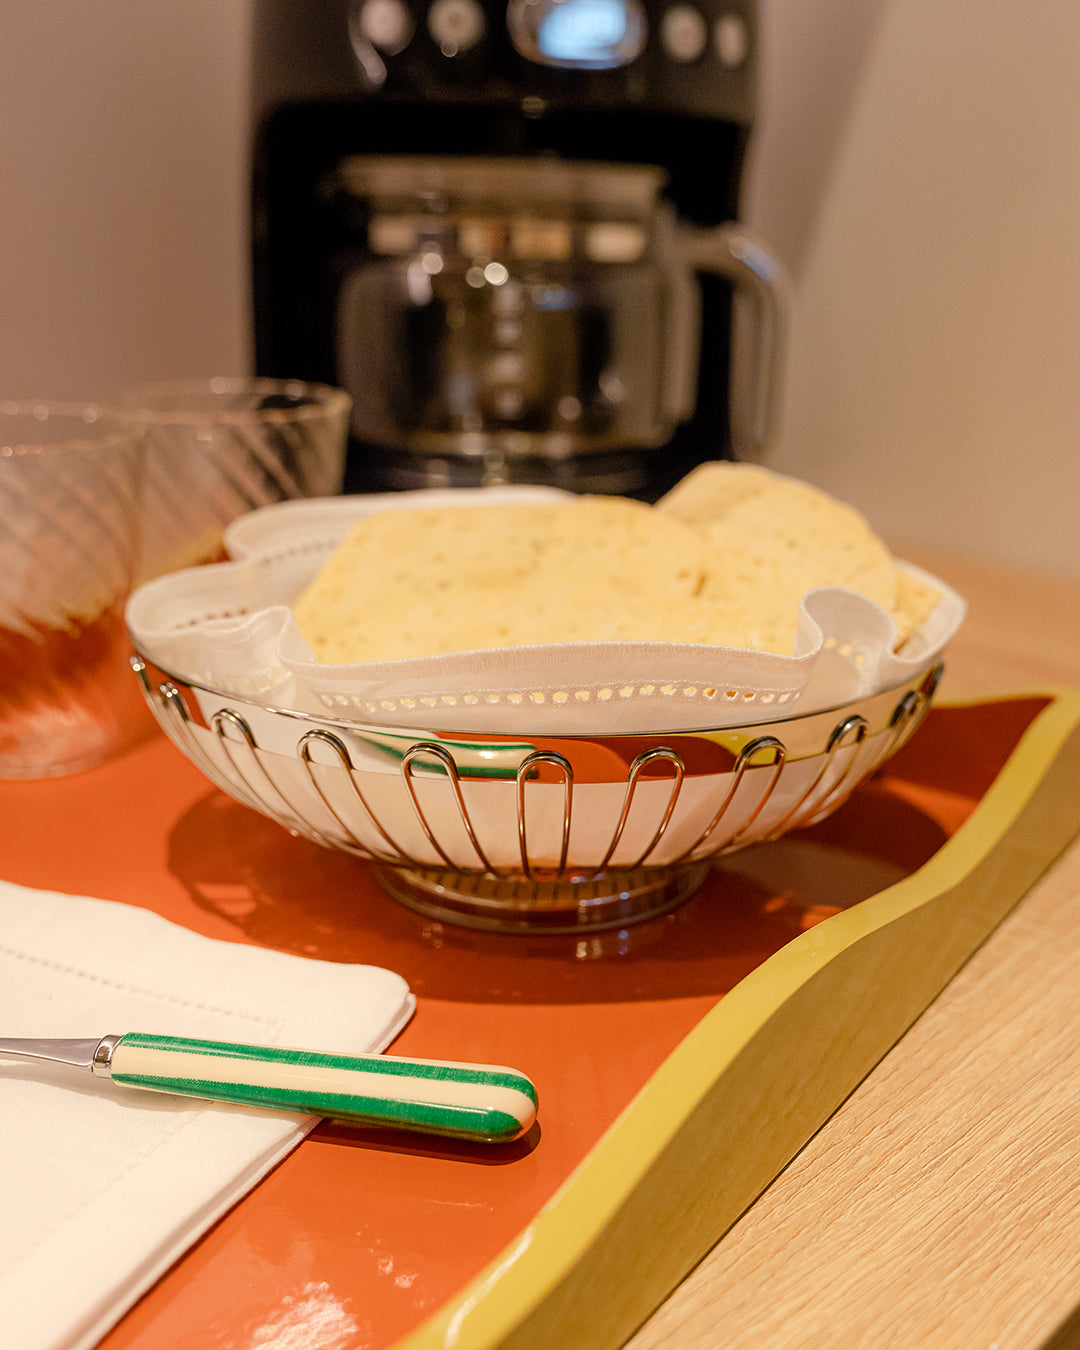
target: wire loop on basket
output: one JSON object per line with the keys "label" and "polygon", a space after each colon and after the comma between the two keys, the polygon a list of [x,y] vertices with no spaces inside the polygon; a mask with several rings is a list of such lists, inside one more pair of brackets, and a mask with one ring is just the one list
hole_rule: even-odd
{"label": "wire loop on basket", "polygon": [[522,871],[528,880],[535,880],[536,871],[528,847],[526,828],[526,784],[531,778],[536,776],[541,765],[547,765],[555,768],[561,776],[564,790],[564,802],[559,860],[555,873],[560,876],[566,871],[572,811],[573,770],[568,760],[561,754],[538,752],[526,758],[517,771],[518,835]]}
{"label": "wire loop on basket", "polygon": [[631,866],[636,867],[644,866],[646,860],[657,846],[667,829],[676,806],[685,773],[685,765],[674,752],[666,747],[659,747],[642,752],[633,762],[630,768],[623,808],[610,845],[599,865],[598,871],[606,868],[622,839],[638,784],[646,768],[655,761],[669,762],[674,767],[673,785],[667,807],[651,839]]}
{"label": "wire loop on basket", "polygon": [[[345,850],[389,862],[400,862],[406,859],[400,848],[386,832],[369,806],[353,774],[353,766],[346,745],[339,737],[323,729],[316,729],[305,733],[298,743],[297,750],[313,788],[328,811],[340,828],[344,837],[336,846]],[[312,748],[315,743],[327,745],[332,750],[350,785],[353,799],[359,805],[373,828],[381,837],[391,851],[388,858],[373,850],[364,850],[348,824],[344,821],[323,789],[319,777],[314,770]],[[325,842],[317,828],[310,825],[311,837],[320,842]]]}

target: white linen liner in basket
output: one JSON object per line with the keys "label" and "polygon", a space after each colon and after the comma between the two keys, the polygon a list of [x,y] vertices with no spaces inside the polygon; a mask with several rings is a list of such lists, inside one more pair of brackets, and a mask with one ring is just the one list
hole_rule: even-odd
{"label": "white linen liner in basket", "polygon": [[942,599],[922,627],[896,651],[896,623],[878,604],[838,586],[810,590],[802,597],[794,654],[782,655],[700,644],[661,642],[581,642],[502,648],[354,665],[316,662],[289,608],[356,521],[376,511],[423,505],[451,506],[564,496],[553,489],[513,487],[408,493],[296,501],[266,506],[233,523],[224,537],[232,561],[173,573],[138,587],[128,602],[127,621],[137,649],[171,675],[240,697],[325,717],[414,729],[497,734],[619,734],[705,730],[813,712],[842,704],[907,678],[939,655],[964,619],[966,604],[947,584],[908,564],[900,564],[939,590]]}

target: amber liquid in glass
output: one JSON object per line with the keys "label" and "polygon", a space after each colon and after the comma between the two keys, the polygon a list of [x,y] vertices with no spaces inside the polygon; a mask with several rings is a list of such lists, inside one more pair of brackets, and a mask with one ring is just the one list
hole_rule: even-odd
{"label": "amber liquid in glass", "polygon": [[31,778],[67,773],[100,762],[146,736],[154,725],[128,662],[132,647],[124,622],[122,600],[88,620],[72,619],[64,629],[29,623],[20,632],[0,627],[0,777]]}

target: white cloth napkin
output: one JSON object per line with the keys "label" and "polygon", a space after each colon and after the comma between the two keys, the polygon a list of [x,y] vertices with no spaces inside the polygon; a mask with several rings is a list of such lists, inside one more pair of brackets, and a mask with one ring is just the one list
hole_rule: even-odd
{"label": "white cloth napkin", "polygon": [[[184,1251],[301,1140],[316,1118],[184,1099],[123,1088],[79,1071],[0,1058],[0,1154],[4,1162],[0,1260],[1,1341],[24,1350],[71,1350],[92,1346]],[[203,937],[138,908],[112,902],[32,890],[0,881],[0,1036],[80,1038],[144,1031],[362,1053],[382,1050],[410,1018],[416,1003],[404,980],[384,968],[323,962]]]}
{"label": "white cloth napkin", "polygon": [[234,561],[171,573],[138,587],[127,603],[126,618],[138,650],[164,670],[189,682],[270,706],[393,728],[500,735],[623,735],[710,730],[829,709],[907,680],[930,665],[961,626],[966,602],[944,582],[904,562],[903,570],[938,593],[938,605],[899,649],[895,619],[869,599],[840,587],[818,587],[803,594],[793,653],[781,654],[688,642],[598,641],[500,648],[352,665],[317,662],[301,633],[290,608],[355,522],[374,512],[422,504],[446,506],[498,501],[493,489],[416,492],[406,502],[390,494],[296,501],[266,506],[233,523],[224,536]]}

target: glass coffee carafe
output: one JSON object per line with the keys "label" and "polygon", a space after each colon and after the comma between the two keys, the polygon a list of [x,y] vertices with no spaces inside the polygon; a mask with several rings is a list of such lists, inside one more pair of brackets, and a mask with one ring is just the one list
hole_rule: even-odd
{"label": "glass coffee carafe", "polygon": [[753,301],[753,373],[735,437],[739,454],[755,455],[772,438],[783,321],[783,282],[775,262],[739,225],[700,230],[679,222],[663,196],[664,172],[656,167],[544,160],[355,157],[342,162],[339,187],[366,206],[366,249],[345,268],[340,284],[336,338],[339,378],[354,398],[352,435],[386,454],[386,487],[529,481],[565,482],[586,491],[634,492],[643,455],[665,444],[694,408],[699,377],[700,272],[722,275]]}

